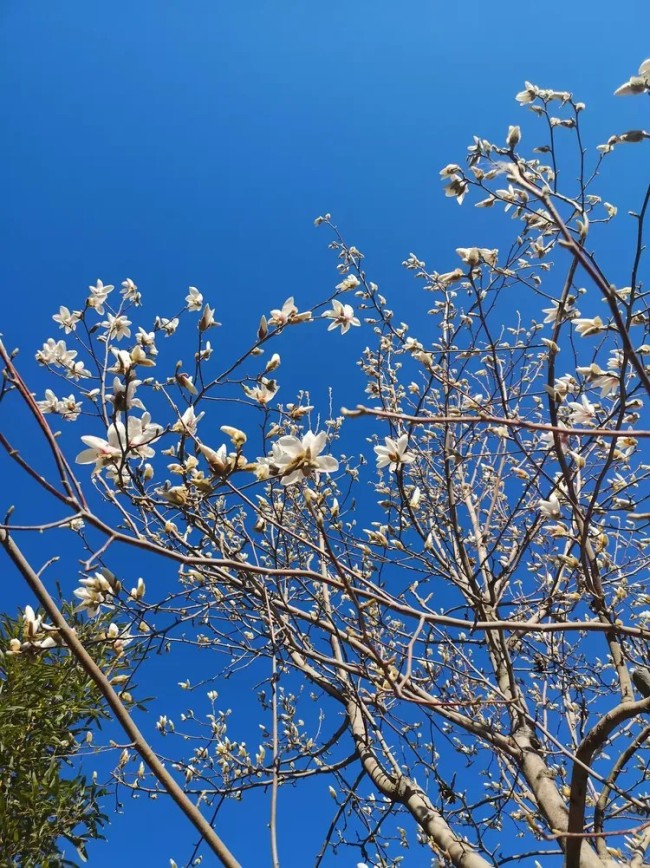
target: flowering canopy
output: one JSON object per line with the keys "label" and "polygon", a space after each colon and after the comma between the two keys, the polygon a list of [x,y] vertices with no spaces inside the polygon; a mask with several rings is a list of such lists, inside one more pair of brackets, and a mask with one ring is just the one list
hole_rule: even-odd
{"label": "flowering canopy", "polygon": [[[389,836],[433,852],[441,865],[485,866],[544,857],[574,868],[639,864],[650,845],[647,823],[650,602],[647,585],[650,518],[647,399],[650,394],[650,311],[641,278],[650,187],[634,215],[635,245],[623,287],[613,284],[592,249],[592,226],[603,232],[626,213],[594,192],[603,161],[621,143],[647,145],[644,131],[619,132],[588,158],[582,144],[580,104],[570,94],[527,83],[516,98],[521,108],[545,119],[546,138],[526,155],[527,126],[511,124],[498,144],[475,136],[465,165],[451,163],[440,172],[446,196],[512,215],[517,231],[502,248],[459,246],[436,271],[414,252],[403,263],[427,291],[428,323],[412,333],[367,275],[362,252],[345,242],[328,214],[315,221],[332,232],[338,276],[324,298],[301,312],[292,297],[251,324],[251,345],[228,365],[206,339],[216,311],[190,286],[179,315],[136,322],[143,299],[130,277],[118,294],[98,280],[80,310],[62,306],[54,318],[72,346],[49,337],[36,354],[40,364],[72,384],[69,399],[48,388],[34,410],[71,421],[91,418],[100,434],[83,434],[78,464],[93,465],[93,481],[118,529],[93,511],[50,429],[42,426],[60,470],[59,502],[74,513],[42,530],[69,527],[86,547],[83,575],[74,593],[84,614],[127,619],[139,636],[219,652],[225,676],[250,666],[259,682],[259,728],[250,737],[247,720],[231,722],[215,688],[184,716],[182,739],[172,762],[193,802],[244,798],[251,791],[322,782],[338,805],[331,831],[384,866]],[[277,349],[300,328],[364,336],[359,362],[368,403],[338,415],[293,383]],[[98,562],[116,542],[162,554],[178,571],[176,584],[134,580],[130,594]],[[558,171],[560,135],[574,142],[579,162],[591,160],[573,190]],[[167,370],[159,338],[173,347],[191,327],[191,351]],[[140,789],[148,772],[130,770],[128,748],[114,773],[123,786]],[[45,624],[26,610],[25,621],[35,642],[54,640]],[[618,93],[646,93],[649,62]],[[8,381],[34,407],[9,355],[4,355]],[[176,726],[165,708],[154,729],[171,741]],[[90,553],[86,526],[107,535],[107,544]]]}

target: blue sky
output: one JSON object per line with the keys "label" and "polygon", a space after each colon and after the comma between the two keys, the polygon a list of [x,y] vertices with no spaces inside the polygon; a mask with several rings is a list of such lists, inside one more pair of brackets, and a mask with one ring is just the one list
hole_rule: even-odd
{"label": "blue sky", "polygon": [[[501,141],[510,122],[530,123],[512,99],[526,78],[542,86],[571,90],[587,103],[586,137],[595,144],[614,132],[643,125],[639,100],[614,100],[612,93],[649,53],[650,14],[644,2],[627,3],[624,16],[603,2],[446,3],[418,0],[400,5],[382,0],[208,2],[159,0],[101,3],[5,1],[0,12],[0,77],[4,162],[0,231],[3,242],[0,282],[6,301],[0,327],[9,346],[22,346],[23,369],[37,391],[43,383],[32,360],[34,350],[56,330],[50,318],[60,305],[81,306],[88,284],[133,278],[157,313],[176,311],[189,284],[199,286],[224,324],[214,338],[224,356],[246,342],[261,314],[293,294],[304,307],[326,294],[337,280],[327,235],[312,226],[316,215],[331,211],[347,239],[365,252],[368,274],[405,310],[418,310],[417,287],[400,265],[411,249],[441,272],[455,266],[453,249],[460,244],[495,245],[491,219],[442,197],[437,171],[448,162],[461,160],[473,133]],[[140,801],[109,829],[110,844],[92,847],[91,865],[184,863],[193,835],[171,809]],[[316,360],[312,384],[322,400],[327,386],[347,376],[358,347],[342,342],[337,356],[310,331],[292,358],[296,366]],[[253,836],[242,812],[230,812],[227,838],[245,865],[266,861],[266,843]],[[603,180],[633,207],[636,182],[633,166],[647,165],[647,149]],[[18,577],[4,575],[3,591],[9,611],[26,599]],[[306,864],[284,840],[283,867]]]}

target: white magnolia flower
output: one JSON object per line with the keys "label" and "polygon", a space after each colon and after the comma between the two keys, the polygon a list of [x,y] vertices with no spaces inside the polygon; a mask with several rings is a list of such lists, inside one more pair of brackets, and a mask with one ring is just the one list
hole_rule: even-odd
{"label": "white magnolia flower", "polygon": [[338,284],[336,285],[336,289],[342,292],[354,289],[360,285],[359,279],[353,274],[349,274]]}
{"label": "white magnolia flower", "polygon": [[539,88],[527,81],[525,83],[525,89],[517,94],[515,98],[521,105],[523,105],[534,102],[539,92]]}
{"label": "white magnolia flower", "polygon": [[[75,361],[68,363],[64,363],[64,367],[66,368],[66,376],[70,379],[78,380],[84,378],[88,378],[92,376],[91,372],[85,368],[83,361]],[[77,354],[75,350],[74,354]]]}
{"label": "white magnolia flower", "polygon": [[200,332],[204,332],[210,328],[222,325],[214,319],[214,309],[209,306],[207,303],[204,307],[198,326]]}
{"label": "white magnolia flower", "polygon": [[263,481],[268,479],[272,476],[277,475],[277,468],[272,463],[272,458],[264,456],[264,457],[258,458],[252,468],[258,481]]}
{"label": "white magnolia flower", "polygon": [[136,284],[130,278],[126,278],[121,284],[121,292],[124,298],[135,303],[136,305],[140,303],[141,297]]}
{"label": "white magnolia flower", "polygon": [[108,396],[108,400],[113,404],[117,411],[122,411],[134,408],[144,410],[145,408],[141,400],[135,397],[135,391],[142,381],[137,379],[132,379],[125,385],[120,378],[116,376],[113,381],[113,392],[112,396]]}
{"label": "white magnolia flower", "polygon": [[511,149],[517,146],[517,145],[521,139],[521,130],[519,126],[513,126],[509,126],[506,141],[507,146]]}
{"label": "white magnolia flower", "polygon": [[552,493],[547,500],[541,499],[538,502],[538,507],[542,515],[549,518],[558,518],[561,513],[559,500],[556,494]]}
{"label": "white magnolia flower", "polygon": [[199,352],[195,353],[195,361],[204,361],[209,360],[212,354],[213,350],[210,341],[206,341],[204,346]]}
{"label": "white magnolia flower", "polygon": [[223,425],[220,429],[225,434],[230,437],[232,443],[237,449],[241,449],[247,441],[247,436],[244,431],[235,427],[227,425]]}
{"label": "white magnolia flower", "polygon": [[342,328],[340,333],[345,334],[351,326],[360,326],[360,321],[354,314],[354,310],[351,305],[342,303],[336,299],[332,299],[332,309],[323,313],[323,317],[333,319],[328,328],[328,332],[338,327]]}
{"label": "white magnolia flower", "polygon": [[111,347],[111,353],[115,356],[116,362],[107,370],[122,375],[126,375],[134,365],[134,361],[131,354],[128,350],[124,350]]}
{"label": "white magnolia flower", "polygon": [[[569,434],[563,431],[559,432],[556,432],[552,431],[545,431],[540,437],[540,447],[548,449],[555,448],[556,438],[556,433],[558,437],[560,449],[564,452],[567,450],[569,443]],[[566,429],[566,425],[560,421],[558,423],[558,427],[562,429]]]}
{"label": "white magnolia flower", "polygon": [[274,380],[269,380],[265,377],[261,377],[259,382],[252,388],[243,383],[242,386],[247,396],[257,401],[262,405],[266,405],[269,401],[273,399],[279,388],[278,383]]}
{"label": "white magnolia flower", "polygon": [[29,639],[39,633],[43,622],[43,618],[42,614],[37,616],[31,606],[25,606],[25,610],[23,614],[23,634],[26,639]]}
{"label": "white magnolia flower", "polygon": [[415,352],[423,349],[423,344],[418,340],[414,337],[407,337],[404,341],[403,346],[404,352]]}
{"label": "white magnolia flower", "polygon": [[93,435],[85,435],[80,438],[88,448],[79,453],[74,461],[79,464],[95,464],[95,472],[109,464],[118,461],[123,453],[123,447],[126,443],[126,431],[123,424],[119,421],[110,425],[107,432],[107,440]]}
{"label": "white magnolia flower", "polygon": [[60,328],[64,329],[66,334],[67,334],[75,330],[77,324],[81,318],[81,312],[77,311],[70,311],[66,306],[60,306],[58,314],[53,315],[52,319],[60,324]]}
{"label": "white magnolia flower", "polygon": [[282,477],[282,485],[286,486],[313,475],[317,478],[320,473],[332,473],[338,471],[339,463],[334,457],[328,455],[324,456],[320,454],[327,444],[327,435],[324,431],[317,434],[309,431],[300,439],[294,436],[288,435],[281,437],[273,445],[271,463]]}
{"label": "white magnolia flower", "polygon": [[74,596],[81,601],[75,611],[86,609],[88,615],[92,617],[97,614],[102,606],[109,608],[113,608],[112,599],[114,595],[114,590],[111,584],[106,577],[97,571],[93,576],[79,580],[82,587],[75,589]]}
{"label": "white magnolia flower", "polygon": [[75,380],[91,376],[91,372],[85,368],[82,361],[74,361],[79,353],[75,350],[68,350],[64,341],[62,340],[56,342],[50,337],[43,345],[42,349],[36,353],[36,358],[39,363],[47,365],[59,366],[65,368],[67,377]]}
{"label": "white magnolia flower", "polygon": [[377,468],[382,469],[388,466],[391,472],[395,472],[399,466],[413,463],[416,457],[414,454],[407,451],[408,441],[408,434],[403,434],[396,440],[386,436],[384,446],[375,446],[374,448],[377,458]]}
{"label": "white magnolia flower", "polygon": [[613,374],[603,373],[603,375],[595,377],[593,381],[594,387],[599,388],[601,397],[606,397],[614,393],[618,390],[620,383],[620,377]]}
{"label": "white magnolia flower", "polygon": [[37,405],[43,414],[54,413],[58,413],[59,400],[51,389],[46,389],[45,394],[45,399],[37,402]]}
{"label": "white magnolia flower", "polygon": [[614,93],[616,95],[635,95],[646,91],[650,91],[650,58],[643,61],[639,68],[638,75],[629,77],[631,78],[618,88]]}
{"label": "white magnolia flower", "polygon": [[64,341],[56,341],[52,338],[49,338],[37,352],[35,357],[38,362],[45,365],[50,364],[56,364],[58,361],[59,346],[65,347]]}
{"label": "white magnolia flower", "polygon": [[194,406],[190,405],[185,411],[177,422],[173,425],[171,430],[176,433],[187,434],[194,437],[196,434],[198,423],[206,413],[201,412],[197,415],[195,412]]}
{"label": "white magnolia flower", "polygon": [[140,327],[136,336],[136,340],[137,344],[147,351],[150,355],[155,356],[159,352],[155,346],[155,331],[147,332],[144,328]]}
{"label": "white magnolia flower", "polygon": [[619,366],[619,361],[617,356],[613,356],[608,362],[609,372],[604,371],[597,363],[593,362],[588,366],[580,367],[576,369],[578,373],[586,378],[595,387],[600,389],[600,397],[606,397],[618,390],[620,379],[620,375],[616,373]]}
{"label": "white magnolia flower", "polygon": [[131,457],[149,458],[156,454],[149,444],[160,438],[163,428],[159,425],[153,424],[149,413],[144,413],[141,419],[129,416],[126,428],[123,422],[119,419],[110,425],[107,431],[107,439],[91,435],[82,436],[81,440],[88,448],[77,455],[76,464],[95,464],[95,473],[106,466],[118,464],[124,455]]}
{"label": "white magnolia flower", "polygon": [[190,286],[188,289],[188,294],[185,298],[188,311],[195,312],[200,311],[203,303],[203,297],[199,290],[195,286]]}
{"label": "white magnolia flower", "polygon": [[123,315],[113,315],[109,313],[106,320],[101,323],[101,326],[108,330],[108,337],[114,338],[116,340],[120,340],[124,337],[131,337],[131,332],[129,328],[132,322]]}
{"label": "white magnolia flower", "polygon": [[179,324],[179,320],[175,317],[171,319],[157,316],[154,325],[154,330],[161,330],[165,332],[165,337],[168,337],[174,334]]}
{"label": "white magnolia flower", "polygon": [[216,451],[204,444],[200,444],[199,449],[202,454],[206,459],[212,471],[220,475],[224,474],[234,466],[236,457],[232,460],[228,454],[226,444],[222,444]]}
{"label": "white magnolia flower", "polygon": [[570,415],[571,424],[575,426],[588,425],[593,423],[596,412],[596,407],[588,399],[586,395],[582,395],[580,402],[570,402],[566,405],[572,411]]}
{"label": "white magnolia flower", "polygon": [[498,255],[498,250],[483,248],[473,247],[471,248],[457,248],[456,252],[462,261],[472,266],[477,266],[482,260],[491,266],[495,266]]}
{"label": "white magnolia flower", "polygon": [[82,403],[76,400],[75,396],[72,394],[61,400],[58,405],[58,413],[63,417],[65,421],[76,421],[82,410]]}
{"label": "white magnolia flower", "polygon": [[439,174],[443,178],[453,177],[457,173],[461,172],[461,167],[456,164],[449,164],[441,170]]}
{"label": "white magnolia flower", "polygon": [[270,313],[269,323],[277,327],[281,327],[289,323],[296,323],[309,320],[311,319],[311,312],[299,312],[293,297],[289,297],[284,303],[281,309],[272,309]]}
{"label": "white magnolia flower", "polygon": [[596,316],[592,318],[578,318],[573,321],[576,331],[580,336],[585,337],[598,333],[604,330],[606,326],[600,316]]}
{"label": "white magnolia flower", "polygon": [[177,371],[175,376],[177,384],[182,388],[187,390],[193,395],[198,395],[198,390],[193,382],[193,377],[177,368]]}
{"label": "white magnolia flower", "polygon": [[444,189],[445,196],[457,198],[456,199],[459,205],[461,205],[469,187],[468,182],[459,176],[453,175]]}
{"label": "white magnolia flower", "polygon": [[281,363],[281,358],[278,353],[274,353],[265,365],[264,374],[271,373],[279,367]]}
{"label": "white magnolia flower", "polygon": [[151,413],[145,412],[141,418],[128,417],[128,449],[134,452],[135,455],[141,458],[150,458],[154,456],[156,452],[148,445],[159,439],[163,431],[162,426],[151,422]]}
{"label": "white magnolia flower", "polygon": [[551,307],[543,309],[543,311],[546,315],[542,322],[545,323],[555,323],[560,320],[573,319],[580,316],[580,312],[570,304],[565,303],[562,308],[559,300],[551,300]]}
{"label": "white magnolia flower", "polygon": [[271,309],[269,322],[279,327],[288,324],[294,316],[298,314],[298,309],[294,303],[294,297],[289,297],[284,303],[281,309]]}
{"label": "white magnolia flower", "polygon": [[114,285],[104,285],[102,281],[98,279],[96,285],[88,287],[90,291],[90,295],[87,301],[87,305],[95,310],[100,315],[104,315],[104,304],[110,292],[114,289]]}
{"label": "white magnolia flower", "polygon": [[19,654],[21,651],[33,649],[45,649],[50,648],[56,645],[56,641],[54,637],[47,634],[56,633],[56,627],[44,623],[42,615],[36,615],[32,607],[28,605],[24,608],[22,628],[23,638],[23,643],[16,639],[10,641],[9,654]]}
{"label": "white magnolia flower", "polygon": [[63,340],[56,341],[50,337],[43,345],[42,349],[36,353],[36,359],[42,364],[48,364],[65,367],[69,366],[78,354],[76,350],[68,350]]}

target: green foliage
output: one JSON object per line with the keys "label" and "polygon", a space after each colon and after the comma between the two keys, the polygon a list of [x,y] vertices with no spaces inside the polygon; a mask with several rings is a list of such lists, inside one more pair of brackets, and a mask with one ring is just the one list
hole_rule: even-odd
{"label": "green foliage", "polygon": [[[86,859],[86,843],[91,839],[102,838],[101,829],[106,821],[99,802],[107,791],[81,774],[78,752],[87,732],[97,727],[106,714],[102,697],[92,681],[68,651],[61,647],[24,649],[18,654],[5,653],[11,639],[20,639],[24,634],[24,619],[15,620],[5,616],[0,621],[0,772],[0,865],[5,866],[62,866],[76,864],[64,858],[60,846],[65,840],[73,845],[82,860]],[[113,670],[127,666],[122,653],[115,654],[114,642],[96,642],[94,656]],[[88,629],[68,608],[66,616],[82,637]],[[92,634],[96,637],[99,624],[95,621]]]}

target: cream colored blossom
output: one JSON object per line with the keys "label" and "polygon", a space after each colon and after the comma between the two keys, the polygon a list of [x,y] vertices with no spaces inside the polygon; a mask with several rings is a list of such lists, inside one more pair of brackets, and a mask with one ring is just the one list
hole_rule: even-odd
{"label": "cream colored blossom", "polygon": [[340,333],[345,334],[351,326],[360,326],[360,320],[355,316],[354,311],[351,305],[342,303],[336,299],[332,299],[333,308],[323,313],[323,318],[333,319],[328,328],[328,332],[338,327],[342,328]]}
{"label": "cream colored blossom", "polygon": [[276,394],[279,388],[278,383],[274,380],[269,380],[265,377],[261,377],[257,384],[252,387],[242,383],[242,386],[247,396],[265,406]]}
{"label": "cream colored blossom", "polygon": [[187,305],[187,310],[191,312],[196,312],[202,309],[201,308],[203,303],[203,297],[199,290],[195,286],[190,286],[188,289],[188,294],[185,298]]}
{"label": "cream colored blossom", "polygon": [[141,296],[136,285],[132,279],[126,278],[121,284],[121,293],[126,300],[131,301],[138,306],[141,300]]}
{"label": "cream colored blossom", "polygon": [[614,95],[636,95],[650,90],[650,57],[642,62],[639,68],[638,75],[631,76],[629,80],[614,91]]}
{"label": "cream colored blossom", "polygon": [[114,289],[114,285],[104,285],[102,281],[98,279],[94,286],[89,286],[90,294],[87,301],[88,307],[95,309],[99,315],[104,315],[104,304],[110,292]]}
{"label": "cream colored blossom", "polygon": [[198,423],[204,417],[205,413],[201,411],[197,416],[194,406],[190,405],[184,412],[180,418],[174,424],[171,430],[176,433],[184,434],[192,436],[196,435]]}
{"label": "cream colored blossom", "polygon": [[166,337],[173,335],[179,324],[179,320],[175,317],[171,319],[157,316],[154,325],[154,330],[160,330],[164,332]]}
{"label": "cream colored blossom", "polygon": [[596,334],[604,330],[606,326],[600,316],[596,316],[592,318],[578,318],[573,320],[573,323],[577,332],[580,336],[585,337]]}
{"label": "cream colored blossom", "polygon": [[288,324],[295,324],[301,322],[310,320],[312,317],[311,311],[299,312],[293,297],[289,297],[284,303],[281,309],[273,309],[270,313],[269,323],[279,328]]}
{"label": "cream colored blossom", "polygon": [[271,459],[272,464],[282,478],[282,485],[286,486],[311,476],[318,478],[320,473],[332,473],[338,471],[339,463],[333,456],[320,455],[327,443],[327,435],[324,431],[317,434],[309,431],[301,439],[289,435],[281,437],[274,443]]}
{"label": "cream colored blossom", "polygon": [[336,285],[336,289],[342,292],[354,289],[360,285],[360,280],[353,274],[348,274],[340,283]]}
{"label": "cream colored blossom", "polygon": [[110,581],[100,571],[91,576],[80,580],[81,587],[74,590],[74,595],[80,601],[76,610],[86,610],[89,616],[93,617],[98,614],[102,607],[109,608],[113,608],[113,599],[116,589]]}
{"label": "cream colored blossom", "polygon": [[582,395],[580,402],[569,402],[567,405],[571,411],[570,418],[571,424],[574,426],[589,425],[593,423],[596,412],[596,407],[588,399],[586,395]]}
{"label": "cream colored blossom", "polygon": [[396,440],[386,436],[384,445],[377,446],[373,447],[376,454],[377,469],[382,469],[388,466],[390,471],[394,472],[401,466],[413,463],[417,457],[412,453],[407,451],[408,443],[408,434],[403,434]]}
{"label": "cream colored blossom", "polygon": [[60,306],[59,313],[52,316],[54,321],[59,323],[60,327],[64,329],[65,333],[67,334],[75,330],[77,325],[81,318],[81,311],[70,311],[66,306]]}
{"label": "cream colored blossom", "polygon": [[155,452],[150,445],[158,439],[162,432],[162,427],[151,422],[150,413],[144,413],[140,419],[133,416],[128,416],[127,427],[119,418],[107,428],[107,439],[91,435],[85,435],[81,437],[82,442],[88,447],[76,456],[76,464],[95,464],[95,473],[109,465],[116,465],[121,461],[123,455],[130,457],[149,458],[154,456]]}
{"label": "cream colored blossom", "polygon": [[538,502],[538,507],[542,515],[546,518],[557,518],[560,516],[561,512],[559,500],[556,494],[552,493],[547,500],[541,499]]}
{"label": "cream colored blossom", "polygon": [[200,444],[199,449],[201,453],[207,461],[212,471],[220,475],[223,475],[234,467],[234,462],[229,456],[227,452],[227,448],[225,444],[221,444],[217,450],[211,448],[204,444]]}
{"label": "cream colored blossom", "polygon": [[132,323],[123,315],[113,315],[109,313],[106,320],[101,323],[101,326],[107,330],[109,338],[113,338],[120,341],[123,337],[131,337],[131,332],[129,327]]}

